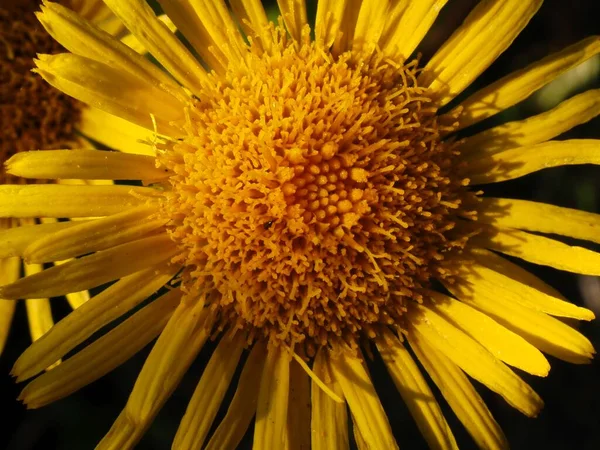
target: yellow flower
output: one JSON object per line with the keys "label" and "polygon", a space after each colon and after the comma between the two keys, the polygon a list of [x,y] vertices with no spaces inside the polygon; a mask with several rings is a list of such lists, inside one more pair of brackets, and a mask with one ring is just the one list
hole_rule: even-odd
{"label": "yellow flower", "polygon": [[[259,0],[230,0],[233,16],[222,0],[197,2],[161,0],[161,6],[198,54],[198,61],[142,0],[105,0],[107,4],[169,74],[68,10],[47,1],[39,18],[50,33],[72,53],[38,58],[38,72],[52,85],[78,99],[132,122],[121,129],[135,137],[140,127],[157,132],[152,145],[122,153],[81,150],[20,153],[5,164],[11,175],[35,179],[140,180],[141,186],[0,185],[0,217],[91,218],[56,230],[42,224],[6,242],[15,254],[34,264],[77,258],[1,287],[0,295],[11,299],[59,296],[118,280],[58,323],[19,358],[12,372],[20,381],[34,377],[106,325],[133,310],[125,320],[61,364],[29,383],[20,398],[33,409],[64,397],[105,374],[159,336],[141,372],[125,408],[98,448],[130,449],[139,440],[207,340],[218,340],[175,436],[173,448],[235,449],[255,416],[253,448],[348,448],[347,403],[359,448],[389,449],[398,448],[362,356],[377,351],[431,448],[456,448],[455,439],[415,359],[422,365],[480,448],[506,448],[504,435],[466,375],[480,381],[525,415],[537,416],[543,400],[507,366],[545,377],[550,367],[542,352],[576,364],[589,362],[595,351],[586,338],[554,316],[591,321],[593,313],[570,303],[548,285],[498,254],[578,273],[600,275],[600,254],[536,234],[552,233],[598,242],[598,215],[522,200],[482,197],[478,185],[512,179],[552,166],[600,162],[600,142],[592,140],[552,141],[553,137],[598,114],[600,93],[592,90],[566,101],[547,113],[499,126],[459,140],[455,133],[514,105],[562,73],[600,52],[600,38],[589,38],[486,87],[446,113],[439,113],[505,50],[539,8],[541,0],[483,0],[425,66],[410,58],[446,0],[318,2],[314,42],[310,39],[304,0],[279,0],[283,20],[278,27],[269,23]],[[226,415],[213,433],[209,433],[225,394],[243,358],[243,368]]]}

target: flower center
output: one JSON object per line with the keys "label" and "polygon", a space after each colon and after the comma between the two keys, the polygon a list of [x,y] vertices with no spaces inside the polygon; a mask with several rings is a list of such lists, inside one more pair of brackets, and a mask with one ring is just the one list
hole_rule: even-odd
{"label": "flower center", "polygon": [[179,261],[186,266],[182,284],[189,292],[206,293],[224,325],[250,331],[251,336],[292,345],[301,342],[319,346],[351,334],[373,335],[380,326],[401,325],[407,302],[421,300],[420,290],[433,280],[450,276],[443,266],[445,253],[463,246],[467,236],[455,227],[469,193],[458,173],[456,150],[439,136],[451,127],[440,123],[426,90],[416,85],[417,64],[398,65],[377,54],[366,59],[351,53],[334,57],[309,40],[307,32],[303,44],[290,43],[279,29],[276,49],[268,55],[253,47],[241,67],[230,67],[224,76],[212,75],[214,84],[189,111],[185,139],[167,145],[158,160],[174,172],[163,210],[172,220],[169,231],[182,250]]}
{"label": "flower center", "polygon": [[[48,35],[33,13],[39,6],[39,2],[34,0],[10,1],[0,4],[0,124],[0,162],[4,162],[14,154],[23,151],[43,149],[67,148],[73,137],[73,125],[78,122],[80,113],[80,103],[66,95],[53,88],[38,75],[30,71],[34,67],[33,60],[38,53],[58,53],[64,49]],[[24,181],[7,175],[0,171],[0,183]]]}

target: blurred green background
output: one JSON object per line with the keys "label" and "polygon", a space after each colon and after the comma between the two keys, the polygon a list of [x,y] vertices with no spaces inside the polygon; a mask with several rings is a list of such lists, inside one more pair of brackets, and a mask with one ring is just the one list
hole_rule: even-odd
{"label": "blurred green background", "polygon": [[[0,427],[0,448],[15,450],[38,449],[92,449],[108,430],[124,405],[149,349],[100,380],[68,398],[36,411],[28,411],[15,400],[21,388],[8,375],[12,363],[29,342],[24,308],[19,308],[6,352],[0,361],[0,399],[3,415]],[[479,389],[493,414],[504,430],[513,449],[600,449],[600,364],[597,360],[589,366],[570,365],[549,357],[553,369],[546,380],[521,374],[546,401],[545,408],[537,419],[528,419],[511,408],[500,398],[486,389]],[[596,0],[565,1],[547,0],[525,30],[508,50],[478,79],[469,92],[587,36],[600,33],[600,2]],[[484,189],[487,194],[534,200],[600,213],[600,168],[592,166],[572,166],[552,169]],[[485,127],[501,122],[520,119],[549,109],[565,98],[592,88],[600,88],[600,58],[596,57],[575,70],[563,76],[525,101],[486,122]],[[152,450],[168,449],[182,415],[209,354],[204,350],[178,388],[137,448]],[[422,449],[427,448],[411,417],[380,363],[376,360],[370,368],[401,449]],[[551,284],[574,302],[592,309],[600,317],[600,278],[574,275],[548,268],[522,264]],[[425,62],[462,21],[477,0],[450,0],[419,49]],[[559,138],[600,138],[600,118],[567,132]],[[472,441],[456,418],[442,402],[446,415],[462,449],[474,448]],[[600,348],[600,321],[581,324],[580,330]],[[271,16],[276,17],[278,12],[274,1],[265,1]],[[600,247],[566,239],[564,241],[600,251]],[[309,0],[309,15],[313,17],[317,3]],[[241,448],[251,448],[251,436],[249,432]]]}

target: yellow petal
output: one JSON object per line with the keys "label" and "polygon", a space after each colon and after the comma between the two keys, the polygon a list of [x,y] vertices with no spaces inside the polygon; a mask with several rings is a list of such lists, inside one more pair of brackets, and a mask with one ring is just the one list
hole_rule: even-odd
{"label": "yellow petal", "polygon": [[317,4],[316,20],[315,27],[315,41],[327,49],[331,47],[341,31],[342,23],[347,2],[347,0],[320,0]]}
{"label": "yellow petal", "polygon": [[544,404],[537,394],[524,382],[507,367],[478,343],[434,311],[421,305],[415,304],[411,316],[409,333],[415,333],[448,357],[468,374],[502,396],[509,404],[528,416],[536,416]]}
{"label": "yellow petal", "polygon": [[530,231],[562,235],[584,240],[600,243],[600,214],[596,214],[579,210],[525,200],[498,198],[482,198],[480,206],[482,211],[477,217],[478,222],[489,223],[498,227],[509,228],[515,228]]}
{"label": "yellow petal", "polygon": [[165,223],[164,219],[151,217],[157,212],[154,207],[143,205],[117,214],[95,220],[75,223],[76,225],[33,240],[23,253],[24,259],[31,262],[49,262],[67,259],[98,251],[107,249],[139,239],[159,230]]}
{"label": "yellow petal", "polygon": [[[463,108],[458,121],[460,128],[464,128],[496,114],[511,106],[516,104],[530,96],[535,91],[553,80],[561,74],[575,67],[600,52],[600,37],[594,36],[581,41],[528,66],[522,70],[512,73],[472,95],[457,108]],[[448,114],[451,115],[457,113],[459,109],[455,109]],[[492,33],[496,34],[500,31],[493,28]]]}
{"label": "yellow petal", "polygon": [[288,402],[292,407],[288,408],[287,435],[286,450],[311,450],[311,418],[310,379],[307,373],[296,361],[292,361],[290,368],[289,399]]}
{"label": "yellow petal", "polygon": [[391,4],[390,0],[379,0],[377,1],[363,1],[358,16],[353,41],[353,51],[363,54],[365,57],[371,54],[375,49],[383,32],[387,15]]}
{"label": "yellow petal", "polygon": [[259,344],[255,344],[250,353],[242,370],[236,391],[230,405],[224,418],[209,441],[205,450],[214,450],[233,449],[237,448],[245,433],[249,426],[251,421],[255,414],[263,369],[266,355],[266,351],[263,345]]}
{"label": "yellow petal", "polygon": [[0,287],[0,295],[9,298],[30,298],[53,297],[92,288],[136,272],[170,260],[178,251],[173,242],[165,233],[127,243],[80,258],[72,260],[64,264],[52,267],[8,285]]}
{"label": "yellow petal", "polygon": [[261,379],[257,406],[253,445],[253,449],[257,450],[284,449],[286,440],[289,390],[290,356],[282,348],[274,347],[268,349],[264,368]]}
{"label": "yellow petal", "polygon": [[[38,73],[50,84],[65,93],[83,102],[151,130],[156,126],[158,133],[177,137],[182,133],[179,128],[171,126],[169,122],[183,119],[184,110],[180,101],[171,95],[130,73],[93,60],[72,54],[58,54],[56,55],[37,55],[41,59],[35,60]],[[156,123],[152,120],[156,117]]]}
{"label": "yellow petal", "polygon": [[[92,24],[82,19],[80,15],[57,3],[45,2],[41,8],[41,12],[36,14],[41,23],[51,36],[72,53],[103,63],[130,73],[158,87],[162,85],[168,86],[170,90],[178,91],[180,89],[176,82],[157,66],[153,64],[146,58],[132,50],[107,33],[102,31]],[[183,91],[179,92],[183,95]]]}
{"label": "yellow petal", "polygon": [[474,158],[484,157],[507,149],[537,144],[551,139],[569,130],[575,126],[586,122],[600,114],[600,89],[587,91],[561,103],[553,109],[521,121],[508,122],[466,138],[460,145],[460,150],[463,157]]}
{"label": "yellow petal", "polygon": [[[118,213],[124,210],[144,203],[152,197],[156,197],[157,193],[154,189],[135,186],[116,185],[112,186],[72,186],[49,184],[45,185],[0,185],[0,217],[92,217],[105,216]],[[63,225],[67,227],[71,225]]]}
{"label": "yellow petal", "polygon": [[68,302],[72,309],[76,309],[85,303],[90,299],[89,291],[79,291],[81,292],[68,293],[66,296]]}
{"label": "yellow petal", "polygon": [[489,317],[474,309],[466,304],[444,295],[432,291],[431,295],[435,302],[429,307],[460,329],[480,344],[498,359],[512,366],[537,376],[547,376],[550,369],[549,363],[539,350],[530,344],[520,336],[503,327]]}
{"label": "yellow petal", "polygon": [[465,89],[507,48],[527,24],[542,4],[542,0],[487,0],[481,2],[474,8],[465,21],[451,36],[432,58],[426,66],[418,81],[420,86],[428,86],[434,94],[437,101],[440,105],[445,105]]}
{"label": "yellow petal", "polygon": [[299,42],[301,41],[301,35],[303,27],[307,24],[306,5],[306,0],[277,0],[281,14],[284,20],[287,29],[292,37]]}
{"label": "yellow petal", "polygon": [[479,448],[487,450],[508,449],[508,443],[500,427],[492,416],[484,402],[471,383],[458,366],[451,361],[434,347],[429,345],[416,334],[409,333],[408,338],[411,348],[454,412],[474,439]]}
{"label": "yellow petal", "polygon": [[477,236],[474,241],[484,247],[517,257],[536,264],[545,265],[561,270],[588,275],[600,275],[600,254],[581,247],[571,246],[558,241],[519,230],[498,228],[489,225],[486,231]]}
{"label": "yellow petal", "polygon": [[269,23],[264,9],[260,0],[230,0],[230,4],[242,28],[247,35],[253,37],[258,37],[258,43],[264,51],[269,52],[273,44],[273,40],[269,30]]}
{"label": "yellow petal", "polygon": [[113,425],[109,432],[97,446],[97,450],[131,448],[141,437],[160,409],[172,393],[208,338],[213,320],[204,307],[204,301],[200,299],[182,299],[158,339],[148,357],[139,375],[122,414]]}
{"label": "yellow petal", "polygon": [[385,31],[380,40],[380,45],[382,52],[394,60],[399,62],[407,60],[422,40],[433,24],[441,10],[448,0],[408,0],[401,2],[396,2],[393,6],[387,19]]}
{"label": "yellow petal", "polygon": [[6,172],[24,178],[53,179],[70,179],[74,178],[85,179],[126,180],[145,180],[149,182],[157,181],[167,178],[169,174],[168,170],[164,168],[160,169],[156,167],[155,158],[151,156],[131,154],[110,151],[88,150],[46,150],[44,151],[33,151],[17,153],[5,162]]}
{"label": "yellow petal", "polygon": [[36,239],[52,234],[56,232],[70,227],[77,224],[72,222],[57,222],[47,224],[18,226],[0,230],[0,242],[3,242],[0,246],[0,259],[15,256],[22,256],[25,250],[30,243]]}
{"label": "yellow petal", "polygon": [[[311,441],[313,450],[327,450],[332,449],[349,450],[347,407],[345,403],[339,403],[335,401],[320,388],[314,380],[311,389]],[[339,384],[332,376],[329,366],[329,361],[327,352],[320,348],[314,360],[313,370],[316,376],[327,384],[334,393],[343,399],[342,389]]]}
{"label": "yellow petal", "polygon": [[22,392],[19,399],[25,403],[28,408],[38,408],[65,397],[96,380],[128,360],[150,342],[161,332],[170,316],[178,305],[181,294],[177,290],[173,290],[149,304],[123,322],[58,366],[40,376],[28,384]]}
{"label": "yellow petal", "polygon": [[339,55],[351,49],[359,13],[364,0],[346,0],[343,16],[340,27],[340,32],[336,37],[332,52],[335,55]]}
{"label": "yellow petal", "polygon": [[377,347],[390,375],[425,439],[431,449],[458,449],[457,444],[450,428],[433,394],[427,384],[418,367],[400,340],[389,331],[385,330],[380,338],[376,341]]}
{"label": "yellow petal", "polygon": [[207,76],[206,72],[194,57],[164,23],[158,19],[151,8],[145,0],[104,0],[106,4],[121,20],[130,31],[151,54],[157,59],[159,63],[185,87],[200,97],[202,90],[202,84],[207,82]]}
{"label": "yellow petal", "polygon": [[493,183],[517,178],[547,168],[569,165],[586,164],[600,164],[600,140],[586,139],[574,139],[565,141],[549,141],[534,145],[506,150],[477,159],[469,161],[466,174],[472,184],[480,184]]}
{"label": "yellow petal", "polygon": [[360,433],[371,448],[382,449],[397,449],[398,447],[393,436],[389,422],[362,360],[346,352],[335,356],[330,359],[330,367],[334,378],[340,384],[343,394],[347,401]]}
{"label": "yellow petal", "polygon": [[352,415],[352,429],[355,440],[356,446],[358,450],[371,450],[371,446],[365,439],[365,438],[361,432],[354,415]]}
{"label": "yellow petal", "polygon": [[94,140],[108,147],[122,152],[152,156],[156,156],[156,152],[152,145],[154,137],[154,132],[111,114],[105,112],[97,108],[90,107],[82,108],[80,120],[77,126],[78,130],[89,138]]}
{"label": "yellow petal", "polygon": [[[128,33],[119,40],[137,53],[143,55],[149,52],[143,45],[133,34]],[[174,34],[176,34],[178,30],[176,26],[166,14],[162,14],[157,16],[159,20],[165,24],[170,31]],[[114,17],[119,20],[116,16]]]}
{"label": "yellow petal", "polygon": [[240,357],[245,345],[245,336],[239,331],[234,338],[222,337],[207,365],[187,407],[173,441],[173,447],[182,450],[188,449],[192,450],[202,448],[207,435],[218,411],[238,364]]}
{"label": "yellow petal", "polygon": [[[16,305],[16,301],[0,298],[0,356],[4,349],[10,329],[12,319]],[[21,262],[19,258],[13,257],[0,259],[0,285],[3,285],[11,283],[17,280],[20,276]]]}
{"label": "yellow petal", "polygon": [[162,266],[144,270],[126,277],[110,286],[61,320],[44,336],[33,344],[17,359],[11,372],[19,382],[32,377],[82,343],[105,325],[127,313],[166,284],[175,273],[175,269]]}

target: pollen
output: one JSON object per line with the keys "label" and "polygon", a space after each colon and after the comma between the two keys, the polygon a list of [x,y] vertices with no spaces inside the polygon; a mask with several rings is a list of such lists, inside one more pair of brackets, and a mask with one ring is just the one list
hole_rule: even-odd
{"label": "pollen", "polygon": [[173,171],[162,212],[170,218],[169,233],[182,252],[176,259],[186,267],[181,280],[188,295],[206,295],[223,326],[247,331],[252,336],[291,346],[301,342],[317,347],[355,335],[372,336],[381,326],[401,326],[408,302],[420,302],[422,289],[451,275],[443,268],[446,253],[460,251],[468,236],[458,225],[460,215],[467,215],[470,195],[465,186],[454,145],[443,141],[441,135],[450,132],[453,125],[441,123],[426,89],[417,85],[418,64],[397,65],[377,53],[367,56],[350,52],[334,56],[310,40],[307,28],[300,43],[292,42],[280,29],[273,31],[277,45],[268,53],[253,45],[241,64],[231,65],[224,74],[213,73],[205,95],[189,106],[185,139],[164,145],[159,151],[159,162]]}

